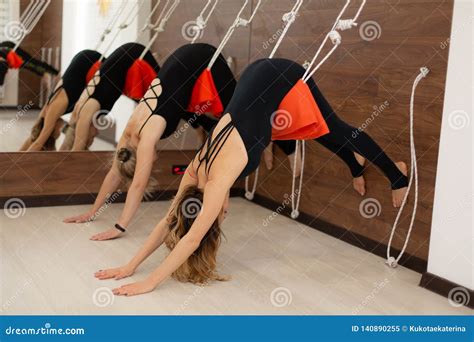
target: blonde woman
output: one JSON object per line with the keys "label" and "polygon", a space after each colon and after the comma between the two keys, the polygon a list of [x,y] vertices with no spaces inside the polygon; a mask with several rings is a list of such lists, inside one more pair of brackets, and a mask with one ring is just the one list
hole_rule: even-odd
{"label": "blonde woman", "polygon": [[[169,211],[154,229],[139,252],[125,266],[96,272],[95,277],[99,279],[121,279],[132,275],[142,262],[165,242],[171,252],[162,263],[144,280],[119,287],[112,291],[117,295],[132,296],[152,291],[170,277],[181,281],[204,284],[214,280],[225,280],[216,271],[216,257],[220,239],[221,225],[227,212],[229,192],[235,181],[248,175],[258,167],[263,152],[272,140],[304,140],[325,138],[337,145],[350,138],[355,128],[344,123],[332,110],[312,79],[305,83],[301,79],[306,70],[297,63],[284,59],[263,59],[252,64],[244,71],[225,113],[191,163],[184,174],[178,191]],[[392,183],[394,203],[400,204],[407,189],[406,166],[402,163],[394,164],[368,136],[362,134],[352,140],[351,148],[380,167]],[[290,115],[292,124],[277,131],[272,124],[280,118],[272,116],[279,109]]]}
{"label": "blonde woman", "polygon": [[49,97],[48,101],[41,111],[37,120],[33,126],[30,135],[21,146],[20,151],[25,151],[56,150],[55,143],[65,122],[60,118],[63,114],[72,112],[89,80],[88,75],[93,66],[100,58],[101,54],[96,51],[90,50],[83,50],[75,55],[73,59],[58,83],[55,89]]}
{"label": "blonde woman", "polygon": [[[91,210],[81,215],[68,218],[63,222],[72,223],[80,223],[93,220],[101,206],[107,201],[107,197],[115,191],[123,181],[129,185],[125,206],[120,216],[114,225],[109,229],[93,236],[91,240],[107,240],[116,238],[124,234],[131,222],[139,206],[148,185],[152,169],[157,153],[156,146],[159,140],[169,137],[176,129],[180,120],[190,115],[189,106],[196,81],[205,69],[216,50],[213,46],[206,44],[188,44],[175,51],[166,61],[144,97],[131,116],[117,147],[117,152],[110,170],[105,178],[95,202]],[[192,122],[208,130],[213,127],[216,121],[213,117],[222,114],[212,111],[214,101],[227,105],[231,98],[235,87],[235,80],[224,58],[221,54],[211,69],[217,92],[217,98],[211,99],[209,104],[197,109],[199,114],[191,114]]]}

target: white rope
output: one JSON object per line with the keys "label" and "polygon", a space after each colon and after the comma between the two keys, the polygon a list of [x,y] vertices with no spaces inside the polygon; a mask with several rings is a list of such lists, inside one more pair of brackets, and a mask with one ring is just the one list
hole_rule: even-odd
{"label": "white rope", "polygon": [[167,23],[173,13],[178,6],[180,2],[180,0],[174,0],[170,7],[169,4],[170,0],[167,0],[167,2],[164,7],[157,21],[158,22],[160,23],[158,25],[155,29],[154,27],[155,33],[153,36],[150,40],[148,44],[143,51],[139,59],[143,59],[146,54],[150,49],[153,44],[161,32],[164,32]]}
{"label": "white rope", "polygon": [[254,199],[255,194],[258,181],[259,169],[258,167],[255,171],[254,182],[252,188],[253,189],[249,191],[249,179],[248,175],[245,179],[245,191],[246,189],[245,195],[246,199],[250,200],[250,201]]}
{"label": "white rope", "polygon": [[214,3],[207,14],[207,16],[204,16],[205,11],[206,11],[210,4],[211,4],[212,0],[208,0],[205,6],[198,17],[196,19],[194,29],[195,36],[193,38],[190,44],[194,44],[197,39],[201,36],[203,31],[206,27],[209,20],[216,7],[219,2],[219,0],[214,0]]}
{"label": "white rope", "polygon": [[208,65],[207,69],[210,70],[218,58],[227,43],[231,37],[236,28],[241,27],[246,27],[253,21],[254,17],[258,10],[261,4],[261,0],[258,1],[249,19],[243,19],[241,16],[244,10],[247,6],[249,1],[245,0],[245,2],[238,13],[233,23],[229,28],[226,34],[219,45],[210,61],[209,65]]}
{"label": "white rope", "polygon": [[[296,143],[295,156],[293,168],[293,177],[292,184],[291,203],[292,207],[291,218],[295,219],[299,217],[299,208],[301,196],[303,181],[304,170],[305,160],[305,140],[297,140]],[[301,168],[299,178],[299,187],[296,193],[295,188],[297,175],[296,172],[298,161],[298,152],[301,147]],[[294,199],[296,195],[296,202]]]}
{"label": "white rope", "polygon": [[25,14],[27,15],[21,17],[20,21],[22,24],[26,32],[28,28],[28,27],[33,21],[41,10],[43,3],[44,5],[44,0],[38,0],[33,3],[31,7],[29,5],[27,9],[28,10],[30,10]]}
{"label": "white rope", "polygon": [[284,27],[282,32],[272,51],[269,56],[270,59],[273,58],[276,52],[281,44],[289,29],[294,22],[303,3],[303,0],[297,0],[291,11],[283,15],[282,19],[284,23]]}
{"label": "white rope", "polygon": [[[362,2],[355,16],[351,19],[347,19],[343,20],[341,19],[350,4],[351,0],[347,0],[345,4],[328,34],[326,36],[313,58],[309,64],[303,77],[303,81],[306,83],[314,74],[329,58],[339,46],[342,42],[342,37],[338,31],[345,31],[357,26],[357,20],[366,4],[366,0],[362,0]],[[315,67],[311,69],[315,63],[328,40],[332,42],[333,46],[330,50]]]}
{"label": "white rope", "polygon": [[[341,19],[350,4],[350,0],[347,0],[346,3],[336,19],[331,29],[324,39],[317,52],[310,63],[305,63],[305,73],[301,79],[306,83],[312,76],[330,57],[342,42],[342,38],[338,30],[342,31],[350,29],[357,25],[356,21],[365,5],[366,0],[363,0],[354,18],[345,20]],[[305,146],[304,141],[297,141],[296,144],[295,158],[293,170],[292,191],[292,195],[291,199],[292,209],[291,218],[296,219],[299,215],[299,208],[302,189],[304,171],[305,157]],[[295,195],[297,196],[296,205],[294,203],[295,191],[297,159],[299,147],[301,144],[301,149],[302,159],[298,193]],[[313,69],[311,69],[328,40],[332,42],[333,46],[330,50]]]}
{"label": "white rope", "polygon": [[[282,20],[284,23],[284,27],[282,32],[272,51],[269,56],[270,59],[272,59],[281,44],[289,29],[294,22],[302,5],[304,0],[297,0],[295,4],[290,12],[286,13],[282,16]],[[249,178],[248,175],[245,179],[245,197],[249,200],[253,200],[256,190],[258,181],[259,167],[255,170],[255,175],[251,191],[249,188]]]}
{"label": "white rope", "polygon": [[24,21],[26,17],[30,15],[34,4],[37,5],[35,4],[39,1],[31,0],[26,8],[21,15],[19,19],[20,22],[22,22]]}
{"label": "white rope", "polygon": [[[393,268],[397,267],[398,263],[405,251],[408,244],[414,221],[416,215],[418,200],[418,175],[416,151],[414,139],[414,109],[415,91],[420,81],[428,75],[429,71],[428,67],[422,67],[419,74],[414,81],[411,94],[410,105],[410,147],[411,159],[410,176],[407,190],[405,194],[404,198],[393,225],[387,248],[387,257],[386,264]],[[415,193],[414,204],[413,210],[409,227],[405,241],[400,253],[396,258],[390,255],[390,251],[392,242],[398,223],[407,201],[409,193],[413,184]]]}
{"label": "white rope", "polygon": [[27,11],[29,7],[31,10],[25,15],[24,20],[21,24],[23,25],[22,29],[24,30],[23,34],[20,39],[16,43],[13,49],[15,52],[25,38],[34,28],[39,21],[49,5],[52,0],[42,0],[35,3],[31,7],[27,6]]}
{"label": "white rope", "polygon": [[[102,55],[99,61],[102,61],[105,57],[113,45],[115,41],[121,32],[125,29],[129,27],[129,26],[135,19],[138,15],[141,7],[144,5],[145,1],[146,0],[142,0],[139,5],[137,1],[133,5],[130,11],[123,21],[117,28],[117,30],[115,34],[112,38],[107,47],[102,54]],[[134,11],[136,7],[136,12],[132,15]]]}
{"label": "white rope", "polygon": [[105,40],[106,36],[111,33],[118,19],[122,14],[125,8],[127,3],[126,0],[123,0],[121,4],[117,10],[112,17],[110,21],[107,25],[99,39],[99,40],[95,48],[96,51],[98,51],[100,47]]}
{"label": "white rope", "polygon": [[152,24],[151,26],[151,20],[154,14],[158,8],[161,2],[161,0],[157,0],[155,5],[152,9],[149,15],[145,21],[145,23],[141,30],[142,33],[148,29],[150,29],[154,28]]}

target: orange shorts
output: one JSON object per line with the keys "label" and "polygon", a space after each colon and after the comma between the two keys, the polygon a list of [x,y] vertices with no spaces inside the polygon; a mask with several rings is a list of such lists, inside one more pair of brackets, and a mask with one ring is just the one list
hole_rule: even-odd
{"label": "orange shorts", "polygon": [[271,117],[272,131],[272,140],[312,140],[329,133],[329,129],[313,96],[307,84],[300,79],[286,95],[281,102],[278,109]]}
{"label": "orange shorts", "polygon": [[224,108],[214,81],[213,76],[210,70],[206,68],[195,82],[190,101],[187,108],[188,112],[203,114],[206,113],[212,113],[217,118],[221,118]]}
{"label": "orange shorts", "polygon": [[132,66],[128,69],[125,82],[123,93],[130,98],[136,100],[140,100],[145,94],[153,80],[157,77],[157,73],[144,59],[138,59],[133,62]]}

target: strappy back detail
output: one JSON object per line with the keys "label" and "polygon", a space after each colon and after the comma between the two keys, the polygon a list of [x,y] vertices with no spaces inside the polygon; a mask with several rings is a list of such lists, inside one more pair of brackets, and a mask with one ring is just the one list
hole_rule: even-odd
{"label": "strappy back detail", "polygon": [[[204,162],[205,162],[205,173],[208,174],[213,163],[234,129],[235,128],[234,124],[231,120],[226,126],[225,125],[213,140],[212,137],[213,132],[212,131],[203,146],[199,150],[197,156],[199,163],[195,171],[196,175]],[[205,153],[203,155],[203,148],[206,147]]]}
{"label": "strappy back detail", "polygon": [[[93,92],[88,89],[92,88],[95,90],[100,81],[100,71],[98,75],[94,75],[90,81],[87,84],[85,89],[89,97],[91,97],[93,93]],[[97,79],[98,77],[99,81],[97,83]],[[92,84],[89,83],[92,81]]]}
{"label": "strappy back detail", "polygon": [[[140,136],[143,129],[146,124],[153,115],[157,105],[158,105],[158,97],[162,94],[157,94],[157,93],[154,88],[161,87],[161,81],[159,81],[159,82],[155,84],[151,83],[150,87],[149,85],[149,90],[151,90],[153,94],[153,96],[144,97],[140,100],[139,104],[140,103],[144,102],[147,106],[150,109],[151,113],[145,121],[141,127],[138,134]],[[155,99],[157,100],[157,104],[154,109],[152,107],[148,101],[153,100]]]}

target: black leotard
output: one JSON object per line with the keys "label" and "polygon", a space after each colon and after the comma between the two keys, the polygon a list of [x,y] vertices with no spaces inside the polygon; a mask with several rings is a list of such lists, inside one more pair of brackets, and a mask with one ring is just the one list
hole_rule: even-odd
{"label": "black leotard", "polygon": [[[215,125],[216,121],[207,117],[203,114],[199,115],[187,112],[187,109],[194,85],[197,79],[206,68],[215,52],[216,48],[208,44],[200,43],[184,45],[175,51],[166,61],[159,72],[157,77],[160,81],[162,92],[158,99],[156,108],[152,108],[148,105],[146,97],[142,99],[149,107],[153,115],[160,115],[166,120],[167,124],[162,139],[166,138],[173,133],[176,129],[180,119],[188,119],[194,126],[199,125],[208,131]],[[223,56],[220,55],[213,66],[211,72],[220,98],[224,106],[228,104],[231,98],[236,85],[235,79]]]}
{"label": "black leotard", "polygon": [[[129,69],[136,60],[139,59],[145,48],[142,44],[134,43],[128,43],[121,46],[114,51],[100,67],[100,81],[94,88],[92,95],[89,97],[96,99],[99,103],[102,110],[107,112],[110,111],[117,100],[123,94],[127,73]],[[160,67],[150,51],[147,51],[143,59],[157,72],[159,71]]]}
{"label": "black leotard", "polygon": [[[213,139],[211,133],[204,146],[207,146],[206,153],[202,153],[203,149],[198,153],[199,167],[204,163],[207,173],[220,150],[233,129],[237,130],[245,145],[248,157],[248,163],[238,178],[246,177],[259,166],[262,153],[272,139],[272,114],[277,111],[281,102],[285,96],[302,77],[305,72],[304,68],[295,62],[284,59],[263,59],[250,64],[243,73],[238,83],[233,96],[224,113],[230,113],[231,121]],[[389,179],[393,189],[400,188],[407,185],[407,179],[383,151],[368,135],[345,123],[337,116],[316,85],[313,79],[309,79],[307,84],[319,109],[325,120],[330,132],[315,140],[330,143],[360,154],[379,167]],[[359,135],[352,134],[357,131]]]}
{"label": "black leotard", "polygon": [[59,90],[64,89],[68,100],[68,105],[65,113],[72,112],[76,103],[87,84],[86,76],[93,65],[101,58],[101,54],[99,52],[92,50],[83,50],[75,55],[62,77],[62,85],[58,87],[53,91],[48,100],[48,104],[52,100]]}

